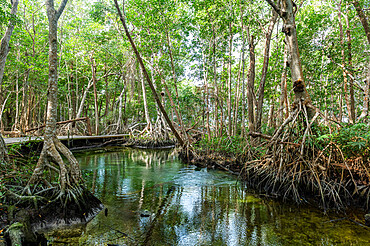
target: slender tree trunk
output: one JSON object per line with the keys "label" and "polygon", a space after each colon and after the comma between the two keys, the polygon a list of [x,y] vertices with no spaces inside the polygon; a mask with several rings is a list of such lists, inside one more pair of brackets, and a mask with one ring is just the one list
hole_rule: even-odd
{"label": "slender tree trunk", "polygon": [[364,89],[364,97],[363,102],[364,100],[363,108],[362,112],[358,120],[359,121],[363,120],[365,118],[369,115],[369,100],[370,82],[370,62],[369,60],[368,65],[367,77],[366,79]]}
{"label": "slender tree trunk", "polygon": [[341,21],[341,1],[340,1],[337,6],[338,6],[338,19],[340,34],[341,53],[342,59],[342,66],[343,82],[344,96],[347,108],[348,114],[348,118],[350,123],[353,124],[353,120],[351,113],[349,97],[348,92],[348,80],[345,67],[346,66],[345,57],[345,51],[344,38],[344,34],[343,27]]}
{"label": "slender tree trunk", "polygon": [[205,114],[206,118],[206,127],[208,139],[208,141],[211,141],[210,120],[209,122],[210,116],[210,108],[209,97],[208,78],[208,73],[206,69],[206,64],[207,64],[206,60],[205,51],[202,51],[203,70],[204,90],[204,102],[205,106],[203,108],[207,109],[206,110]]}
{"label": "slender tree trunk", "polygon": [[149,113],[147,102],[146,91],[145,87],[144,78],[142,75],[142,72],[140,72],[140,79],[142,88],[142,92],[144,105],[145,118],[147,123],[147,128],[150,133],[151,133],[152,129],[152,126],[150,118]]}
{"label": "slender tree trunk", "polygon": [[[353,124],[356,121],[354,120],[355,116],[353,111],[354,109],[354,104],[352,107],[349,95],[350,93],[348,87],[348,78],[346,68],[346,59],[345,50],[344,37],[344,33],[341,16],[342,18],[341,5],[341,1],[340,1],[337,6],[338,6],[338,20],[340,32],[341,56],[342,54],[342,68],[343,80],[344,96],[347,108],[348,114],[349,123]],[[348,43],[348,44],[350,48],[350,43]],[[353,85],[352,87],[352,92],[353,90]]]}
{"label": "slender tree trunk", "polygon": [[[0,94],[3,94],[2,90],[2,86],[5,67],[6,60],[10,49],[9,48],[9,44],[12,33],[14,29],[15,24],[15,20],[11,19],[8,25],[0,44]],[[8,162],[9,158],[7,154],[6,146],[3,139],[3,138],[0,132],[0,162]],[[11,15],[16,16],[19,0],[13,0],[12,2]],[[0,104],[2,104],[2,101],[0,101]]]}
{"label": "slender tree trunk", "polygon": [[92,78],[93,84],[94,94],[95,118],[95,134],[98,135],[99,135],[99,119],[98,102],[97,89],[96,82],[97,84],[96,73],[96,68],[95,59],[91,56],[90,58],[91,62]]}
{"label": "slender tree trunk", "polygon": [[116,130],[116,132],[117,134],[121,132],[122,128],[122,121],[123,101],[123,96],[126,92],[126,81],[124,76],[123,78],[124,84],[123,89],[120,94],[118,98],[119,105],[118,110],[118,117],[116,125],[117,125]]}
{"label": "slender tree trunk", "polygon": [[228,66],[228,98],[227,102],[228,118],[228,136],[231,136],[232,134],[232,121],[231,114],[232,116],[231,107],[232,102],[230,101],[232,100],[231,93],[232,89],[231,91],[232,72],[232,51],[233,43],[232,22],[230,22],[229,25],[229,33],[230,31],[229,38],[229,56],[228,61],[229,59]]}
{"label": "slender tree trunk", "polygon": [[241,17],[242,31],[242,121],[241,125],[242,135],[243,139],[246,135],[245,126],[245,110],[246,106],[245,83],[245,43],[244,24],[243,18],[244,14],[244,9],[242,9]]}
{"label": "slender tree trunk", "polygon": [[87,94],[89,90],[93,85],[93,80],[90,80],[88,83],[88,84],[85,90],[81,99],[80,105],[77,113],[76,118],[80,118],[82,114],[84,107],[84,105],[86,100]]}
{"label": "slender tree trunk", "polygon": [[255,125],[254,104],[254,92],[255,72],[255,52],[254,35],[250,36],[249,32],[249,28],[247,29],[249,44],[249,53],[250,61],[248,75],[247,95],[248,111],[248,124],[249,132],[255,132]]}
{"label": "slender tree trunk", "polygon": [[[348,58],[348,64],[349,72],[347,69],[347,73],[351,73],[352,71],[353,66],[352,65],[352,41],[350,29],[348,14],[348,4],[347,6],[347,15],[344,16],[346,23],[347,27],[346,34],[347,38]],[[350,117],[353,123],[355,123],[356,119],[355,101],[354,94],[354,85],[353,87],[354,82],[352,74],[349,74],[349,79],[350,105]]]}
{"label": "slender tree trunk", "polygon": [[[53,0],[46,0],[46,6],[49,25],[49,72],[47,106],[46,123],[43,148],[41,152],[40,157],[26,188],[29,194],[30,192],[30,184],[35,183],[42,178],[45,168],[51,163],[50,160],[59,165],[59,178],[61,191],[60,195],[64,195],[68,185],[69,186],[76,187],[79,183],[81,179],[81,172],[77,161],[68,148],[59,141],[56,135],[56,130],[57,108],[58,104],[57,97],[58,64],[57,41],[57,28],[58,20],[62,13],[66,5],[68,0],[63,0],[58,10],[55,10]],[[68,166],[60,155],[61,152],[64,155],[70,164]]]}
{"label": "slender tree trunk", "polygon": [[264,95],[264,91],[268,69],[270,48],[270,42],[274,27],[278,17],[278,15],[273,9],[273,15],[270,21],[270,23],[267,32],[265,33],[266,37],[264,52],[264,60],[262,70],[261,79],[258,91],[258,99],[256,107],[257,111],[256,116],[256,130],[257,132],[261,132],[262,120],[263,107]]}
{"label": "slender tree trunk", "polygon": [[[282,76],[281,81],[281,92],[280,105],[281,115],[280,120],[281,124],[284,120],[284,116],[285,118],[285,119],[289,117],[289,105],[287,87],[287,62],[288,64],[287,57],[287,48],[285,44],[284,51],[284,60]],[[285,109],[285,113],[284,115],[284,111]]]}
{"label": "slender tree trunk", "polygon": [[219,135],[219,119],[218,115],[219,101],[219,93],[217,81],[217,67],[216,48],[216,36],[215,31],[213,26],[213,44],[212,42],[213,50],[213,81],[215,92],[215,101],[216,101],[214,113],[215,129],[215,136],[218,137]]}
{"label": "slender tree trunk", "polygon": [[163,115],[168,124],[175,136],[181,146],[185,146],[185,144],[183,140],[174,127],[170,119],[169,118],[167,113],[164,108],[151,80],[148,74],[140,55],[132,38],[127,27],[126,23],[118,4],[117,0],[114,0],[115,6],[118,12],[120,19],[125,30],[126,35],[129,40],[132,47],[141,67],[143,71],[144,76],[146,79],[152,91],[153,95],[153,96]]}
{"label": "slender tree trunk", "polygon": [[358,1],[356,0],[352,2],[356,10],[358,16],[361,22],[365,32],[365,34],[367,38],[369,45],[370,43],[370,29],[368,21],[365,14]]}
{"label": "slender tree trunk", "polygon": [[[15,19],[11,18],[8,25],[4,35],[0,43],[0,93],[2,86],[4,73],[6,60],[10,49],[9,46],[10,39],[15,25]],[[17,11],[19,2],[19,0],[13,0],[12,3],[11,14],[12,16],[16,16]]]}
{"label": "slender tree trunk", "polygon": [[[107,117],[109,110],[109,91],[108,76],[106,76],[105,79],[105,108],[104,117]],[[104,67],[105,75],[107,75],[107,65],[105,62]]]}

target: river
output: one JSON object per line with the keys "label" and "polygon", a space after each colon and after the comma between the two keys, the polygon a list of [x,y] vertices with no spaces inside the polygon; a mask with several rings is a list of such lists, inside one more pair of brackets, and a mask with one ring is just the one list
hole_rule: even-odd
{"label": "river", "polygon": [[278,202],[255,194],[238,181],[237,177],[221,171],[187,165],[180,162],[174,150],[164,151],[129,149],[105,149],[100,151],[77,153],[76,156],[80,163],[88,188],[102,201],[106,208],[86,225],[50,232],[47,237],[51,245],[339,245],[370,245],[370,230],[359,225],[337,214],[324,214],[315,208]]}

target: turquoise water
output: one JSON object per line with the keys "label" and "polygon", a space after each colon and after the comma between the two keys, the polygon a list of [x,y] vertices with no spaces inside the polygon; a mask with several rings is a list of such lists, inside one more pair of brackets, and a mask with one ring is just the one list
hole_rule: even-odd
{"label": "turquoise water", "polygon": [[338,215],[324,215],[312,208],[299,207],[262,198],[252,194],[238,182],[237,178],[224,172],[189,166],[180,162],[174,151],[148,151],[132,149],[112,149],[98,152],[89,152],[77,154],[88,187],[107,207],[85,226],[57,232],[48,236],[51,245],[339,245],[370,245],[370,231]]}

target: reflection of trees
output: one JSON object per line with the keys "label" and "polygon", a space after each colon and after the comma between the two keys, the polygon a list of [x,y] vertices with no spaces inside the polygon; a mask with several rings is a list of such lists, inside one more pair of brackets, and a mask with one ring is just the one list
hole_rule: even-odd
{"label": "reflection of trees", "polygon": [[[152,245],[173,245],[177,244],[198,245],[280,245],[297,239],[297,233],[303,237],[295,243],[299,244],[314,239],[330,242],[330,238],[315,234],[317,230],[306,225],[300,233],[296,225],[310,219],[310,214],[297,214],[289,211],[283,206],[269,200],[263,200],[246,193],[244,189],[236,185],[209,185],[221,180],[223,184],[224,178],[210,172],[205,175],[190,168],[182,168],[182,165],[175,161],[171,152],[134,150],[125,151],[108,153],[81,157],[82,161],[89,162],[88,168],[85,164],[85,171],[91,174],[87,180],[89,187],[95,187],[96,194],[101,198],[109,209],[109,216],[99,215],[94,221],[97,226],[92,229],[87,229],[86,234],[93,235],[102,242],[121,245],[129,242],[120,235],[117,241],[111,240],[115,230],[126,233],[140,243],[145,242]],[[140,217],[140,212],[147,210],[151,213],[151,217]],[[172,188],[174,177],[177,186]]]}

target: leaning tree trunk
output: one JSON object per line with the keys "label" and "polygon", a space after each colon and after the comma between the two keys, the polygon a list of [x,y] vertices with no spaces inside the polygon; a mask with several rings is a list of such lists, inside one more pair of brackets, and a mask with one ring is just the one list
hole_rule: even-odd
{"label": "leaning tree trunk", "polygon": [[175,128],[168,116],[167,112],[166,112],[153,84],[145,67],[142,59],[130,34],[123,15],[117,1],[118,0],[114,0],[115,6],[122,24],[125,30],[125,33],[133,49],[136,56],[141,67],[142,68],[143,74],[149,85],[155,100],[167,123],[181,146],[185,147],[185,143]]}
{"label": "leaning tree trunk", "polygon": [[353,5],[354,5],[358,16],[361,22],[363,27],[369,44],[370,44],[370,29],[368,21],[365,14],[358,1],[353,1]]}
{"label": "leaning tree trunk", "polygon": [[[9,44],[12,33],[14,29],[15,23],[14,19],[11,19],[3,37],[1,40],[0,47],[0,94],[2,94],[2,85],[5,67],[6,60],[10,49]],[[0,162],[5,162],[9,161],[9,158],[7,152],[5,143],[2,137],[2,136],[0,132]],[[11,15],[14,16],[16,15],[19,0],[13,0],[12,2]],[[1,106],[2,102],[0,102]]]}
{"label": "leaning tree trunk", "polygon": [[[294,98],[293,109],[301,104],[306,105],[311,104],[311,99],[307,91],[302,69],[299,51],[298,45],[296,25],[295,24],[295,13],[296,7],[292,0],[282,0],[280,9],[272,0],[266,0],[274,9],[279,15],[282,19],[284,24],[282,30],[285,35],[285,42],[287,46],[288,54],[288,63],[291,71],[291,75],[293,83]],[[313,108],[308,106],[307,111],[309,120],[314,116],[315,112]]]}
{"label": "leaning tree trunk", "polygon": [[[49,24],[49,70],[47,107],[46,124],[43,149],[42,149],[39,160],[29,181],[26,189],[30,194],[29,185],[41,181],[48,182],[43,178],[44,170],[48,167],[54,170],[57,169],[51,165],[55,163],[60,166],[58,171],[59,175],[60,188],[61,192],[60,195],[64,195],[68,188],[74,188],[78,186],[81,179],[81,174],[78,162],[69,149],[59,141],[56,135],[57,101],[57,86],[58,74],[57,70],[58,66],[57,43],[57,26],[58,20],[62,13],[66,5],[68,0],[63,0],[58,10],[55,10],[53,0],[46,0],[46,5]],[[70,165],[67,165],[60,154],[63,154]]]}

